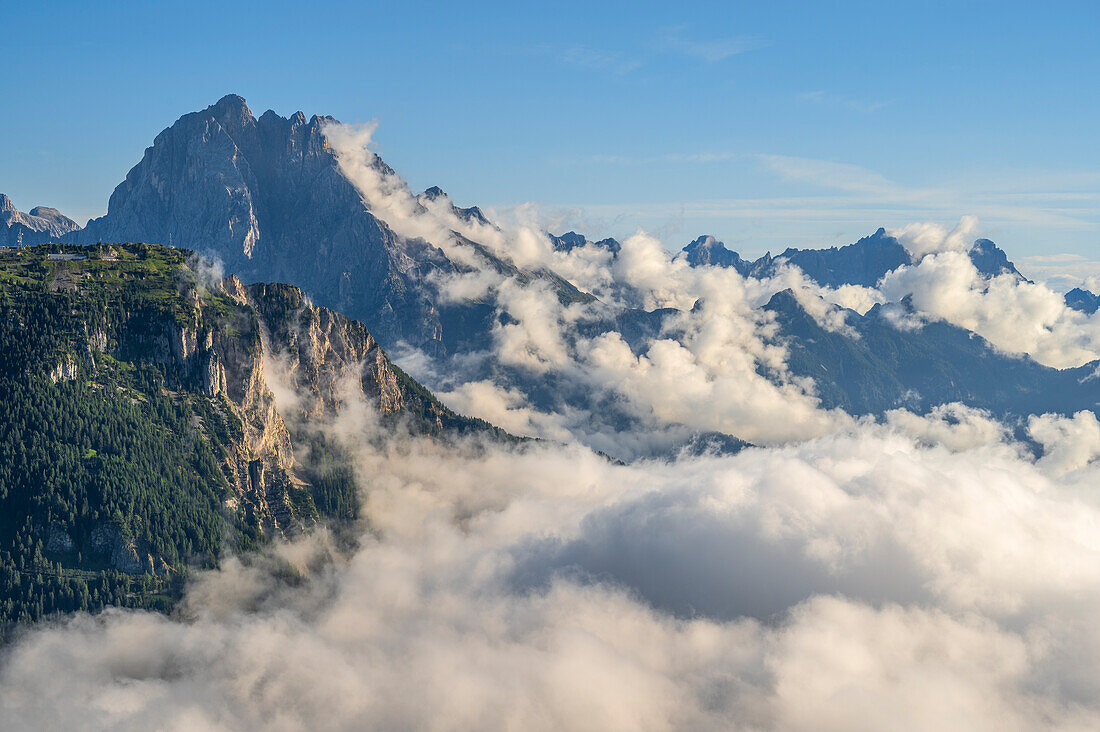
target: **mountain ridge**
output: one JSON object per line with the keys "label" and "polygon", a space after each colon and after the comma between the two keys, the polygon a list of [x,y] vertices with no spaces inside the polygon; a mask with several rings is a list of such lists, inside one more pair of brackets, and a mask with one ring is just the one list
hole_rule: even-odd
{"label": "mountain ridge", "polygon": [[[185,114],[160,134],[112,195],[107,214],[67,238],[84,243],[106,238],[166,241],[214,256],[247,282],[288,282],[304,290],[316,303],[362,321],[383,346],[422,351],[436,366],[421,373],[443,391],[457,384],[432,374],[459,374],[468,381],[487,380],[524,394],[542,410],[592,408],[615,426],[623,406],[610,397],[589,405],[583,380],[526,370],[523,359],[504,364],[487,362],[499,337],[516,331],[517,321],[497,297],[494,283],[507,282],[526,291],[533,282],[545,283],[563,305],[592,303],[595,298],[543,265],[529,269],[519,267],[503,253],[473,238],[498,234],[478,207],[460,208],[436,185],[415,196],[384,161],[368,152],[361,161],[388,186],[401,186],[402,202],[413,211],[392,211],[377,191],[367,194],[371,182],[352,182],[325,131],[334,118],[296,113],[285,119],[269,109],[256,119],[242,97],[230,94],[204,110]],[[873,286],[886,274],[915,260],[899,239],[881,228],[849,245],[816,250],[791,248],[749,262],[712,236],[698,237],[678,255],[692,267],[708,265],[734,268],[746,277],[767,278],[786,264],[797,266],[813,281],[832,288],[848,285]],[[586,311],[560,343],[566,353],[577,336],[592,338],[619,332],[636,358],[662,333],[670,308],[646,311],[644,297],[613,282],[604,302]],[[979,239],[967,250],[971,262],[986,278],[1006,274],[1024,279],[1003,251],[988,239]],[[613,263],[621,256],[622,244],[612,238],[593,242],[572,230],[549,239],[554,252],[567,254],[589,245],[609,254]],[[861,384],[853,380],[827,404],[865,406],[877,414],[896,405],[898,399],[860,396]],[[435,212],[430,224],[461,229],[438,247],[417,235],[425,230],[402,220]],[[830,331],[827,337],[809,330],[787,334],[806,359],[830,339],[857,336]],[[440,283],[458,281],[457,275],[472,275],[477,293],[459,298],[447,297]],[[948,384],[939,390],[923,389],[925,399],[967,398],[968,392]],[[980,350],[996,351],[980,338],[959,351],[960,359]],[[877,368],[899,372],[906,364],[872,358]],[[835,349],[860,359],[861,344],[854,342]],[[828,382],[832,374],[804,367]],[[913,335],[900,332],[888,335],[896,342]],[[834,391],[835,384],[819,384],[822,394]],[[998,366],[1012,371],[1010,361],[994,360]],[[899,376],[875,375],[893,384]],[[467,229],[455,220],[478,224]]]}
{"label": "mountain ridge", "polygon": [[[786,263],[793,264],[817,284],[835,288],[845,285],[873,287],[887,274],[901,267],[915,264],[913,257],[897,238],[888,234],[881,226],[877,231],[849,245],[819,249],[803,249],[789,248],[774,257],[770,252],[755,261],[744,260],[738,253],[728,249],[723,242],[710,235],[700,236],[681,250],[690,266],[717,266],[735,269],[744,276],[760,278],[773,275],[779,266]],[[978,272],[987,278],[1007,274],[1026,280],[1009,259],[1006,253],[990,240],[978,238],[966,252]]]}

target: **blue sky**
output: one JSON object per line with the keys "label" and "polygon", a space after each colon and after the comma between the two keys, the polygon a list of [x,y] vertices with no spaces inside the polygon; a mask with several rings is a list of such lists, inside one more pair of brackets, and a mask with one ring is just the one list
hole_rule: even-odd
{"label": "blue sky", "polygon": [[893,3],[556,3],[528,9],[512,3],[29,3],[0,0],[5,29],[0,94],[0,186],[22,209],[51,204],[81,220],[103,212],[110,193],[158,132],[184,113],[207,106],[229,91],[243,95],[254,111],[328,113],[344,121],[379,120],[379,153],[417,188],[440,184],[458,203],[502,207],[532,200],[563,225],[622,236],[643,225],[677,247],[705,231],[746,253],[846,243],[879,227],[978,214],[985,232],[1018,258],[1062,255],[1064,268],[1100,258],[1100,96],[1096,92],[1100,69],[1100,3]]}

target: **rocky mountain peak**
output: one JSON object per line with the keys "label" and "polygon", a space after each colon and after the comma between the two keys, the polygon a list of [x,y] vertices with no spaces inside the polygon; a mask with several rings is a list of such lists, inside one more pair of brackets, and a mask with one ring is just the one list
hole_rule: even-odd
{"label": "rocky mountain peak", "polygon": [[256,121],[244,98],[234,94],[228,94],[208,109],[219,123],[226,127],[240,129]]}
{"label": "rocky mountain peak", "polygon": [[[336,122],[332,117],[315,115],[307,121],[301,112],[285,118],[269,110],[256,120],[242,97],[230,94],[204,110],[184,115],[161,133],[111,196],[107,214],[70,239],[76,243],[140,241],[190,248],[217,259],[247,282],[290,282],[303,288],[319,303],[363,319],[385,344],[403,340],[437,349],[441,340],[440,314],[430,301],[431,289],[417,282],[438,267],[452,272],[455,267],[441,251],[421,242],[411,246],[369,210],[359,190],[346,176],[325,136],[325,127]],[[485,223],[480,210],[470,209],[458,214]],[[373,165],[386,175],[393,171],[375,156]],[[409,246],[417,247],[417,259],[410,258]]]}
{"label": "rocky mountain peak", "polygon": [[[332,152],[324,143],[321,119],[314,117],[309,123],[301,111],[287,119],[268,109],[257,121],[243,98],[231,93],[202,111],[185,115],[157,136],[154,143],[111,196],[107,215],[89,223],[89,228],[73,239],[84,244],[100,241],[142,241],[183,246],[214,255],[232,269],[251,277],[252,263],[291,258],[291,247],[279,252],[281,242],[291,235],[299,241],[312,240],[336,212],[316,211],[310,222],[297,221],[289,210],[321,199],[330,208],[348,209],[362,206],[351,185],[340,173]],[[265,271],[263,279],[276,279]]]}
{"label": "rocky mountain peak", "polygon": [[1007,254],[992,241],[988,239],[981,238],[976,240],[969,252],[969,257],[980,273],[987,276],[993,277],[1005,274],[1013,275],[1022,280],[1026,279],[1016,268],[1014,264],[1008,259]]}
{"label": "rocky mountain peak", "polygon": [[1095,294],[1088,290],[1080,287],[1071,289],[1064,297],[1067,306],[1073,309],[1086,314],[1092,314],[1100,310],[1100,295]]}
{"label": "rocky mountain peak", "polygon": [[728,249],[723,242],[711,235],[702,235],[684,247],[682,251],[686,254],[686,260],[693,266],[710,266],[733,267],[743,274],[748,274],[749,264],[742,259],[739,254]]}
{"label": "rocky mountain peak", "polygon": [[697,238],[684,247],[683,251],[691,253],[701,250],[727,250],[723,242],[712,235],[706,234]]}
{"label": "rocky mountain peak", "polygon": [[569,252],[576,248],[591,245],[608,251],[616,257],[621,250],[621,244],[613,238],[606,238],[592,243],[583,235],[574,231],[570,231],[557,236],[550,234],[551,243],[557,251]]}
{"label": "rocky mountain peak", "polygon": [[53,208],[42,206],[36,206],[27,213],[20,212],[8,196],[0,192],[0,245],[35,244],[58,241],[65,235],[80,229],[77,223]]}

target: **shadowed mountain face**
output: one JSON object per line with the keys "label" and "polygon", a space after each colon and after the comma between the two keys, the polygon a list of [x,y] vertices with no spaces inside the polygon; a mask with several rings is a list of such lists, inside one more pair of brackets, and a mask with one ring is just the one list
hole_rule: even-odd
{"label": "shadowed mountain face", "polygon": [[1051,369],[1030,359],[1003,354],[979,336],[939,320],[903,329],[895,321],[911,313],[906,302],[875,306],[864,315],[846,310],[846,321],[859,337],[826,330],[806,312],[789,290],[775,294],[765,308],[774,313],[789,349],[788,366],[793,374],[813,378],[824,407],[839,407],[852,414],[881,414],[890,409],[904,407],[920,413],[936,405],[955,401],[987,410],[1000,417],[1016,417],[1049,412],[1071,414],[1081,409],[1097,411],[1100,404],[1100,361],[1066,370]]}
{"label": "shadowed mountain face", "polygon": [[55,209],[43,206],[36,206],[27,213],[23,213],[18,210],[7,195],[0,193],[0,245],[12,246],[20,244],[29,245],[57,241],[63,236],[80,229],[79,225]]}
{"label": "shadowed mountain face", "polygon": [[[873,234],[847,246],[804,250],[789,248],[774,258],[770,253],[754,261],[744,260],[738,253],[727,249],[723,243],[712,236],[702,236],[683,248],[686,261],[693,266],[717,266],[734,268],[744,276],[763,277],[771,275],[784,263],[794,264],[811,279],[819,284],[836,288],[846,284],[872,287],[888,273],[900,267],[913,263],[911,255],[899,241],[880,228]],[[979,272],[986,276],[1012,274],[1024,279],[1004,252],[990,240],[978,239],[968,254]]]}
{"label": "shadowed mountain face", "polygon": [[1081,312],[1088,314],[1093,314],[1100,310],[1100,295],[1097,295],[1088,290],[1081,288],[1075,288],[1066,293],[1065,297],[1066,303],[1069,307]]}
{"label": "shadowed mountain face", "polygon": [[1006,253],[990,240],[982,238],[975,241],[969,253],[970,259],[980,273],[987,276],[998,276],[1004,274],[1013,275],[1022,280],[1026,279],[1016,268],[1014,264],[1009,260]]}
{"label": "shadowed mountain face", "polygon": [[788,249],[772,261],[773,267],[784,261],[796,265],[812,279],[820,284],[835,287],[850,284],[872,287],[888,272],[911,263],[910,255],[897,239],[889,235],[881,228],[872,235],[863,238],[851,245],[820,250],[808,250]]}

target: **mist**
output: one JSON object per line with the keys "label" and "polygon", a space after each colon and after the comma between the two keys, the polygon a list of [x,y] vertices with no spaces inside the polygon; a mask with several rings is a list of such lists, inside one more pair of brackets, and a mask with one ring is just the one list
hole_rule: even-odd
{"label": "mist", "polygon": [[[456,410],[481,417],[522,435],[578,442],[627,460],[670,452],[694,434],[719,431],[761,445],[781,445],[820,437],[851,426],[853,419],[842,411],[822,409],[814,382],[788,373],[788,349],[765,305],[777,292],[788,290],[820,327],[855,339],[859,335],[847,322],[849,312],[864,313],[876,304],[905,302],[912,311],[898,327],[917,328],[939,319],[982,335],[997,350],[1058,368],[1076,367],[1100,358],[1100,315],[1087,315],[1067,307],[1059,293],[1008,274],[987,278],[980,275],[966,254],[982,227],[976,216],[964,216],[954,227],[919,222],[891,231],[915,259],[871,287],[819,285],[789,263],[764,278],[743,277],[731,268],[692,266],[673,252],[680,247],[641,230],[623,240],[618,256],[592,243],[565,251],[555,250],[546,233],[547,224],[534,205],[493,214],[494,225],[461,216],[448,198],[418,196],[372,152],[375,127],[332,124],[325,131],[346,176],[358,187],[368,208],[401,235],[430,242],[470,269],[435,281],[442,302],[490,297],[500,316],[482,350],[441,362],[411,348],[394,348],[394,359]],[[477,241],[498,256],[521,267],[554,271],[597,298],[593,302],[564,304],[546,284],[506,275],[489,265],[467,241]],[[615,314],[630,309],[651,311],[672,308],[656,333],[629,336],[613,323]],[[583,398],[561,397],[567,385]]]}
{"label": "mist", "polygon": [[[324,530],[194,577],[173,617],[111,609],[96,616],[79,615],[25,630],[4,654],[0,675],[0,707],[12,727],[98,726],[125,729],[348,729],[352,728],[703,729],[1082,729],[1100,724],[1100,639],[1091,612],[1100,596],[1100,506],[1095,498],[1100,434],[1090,417],[1038,417],[1030,427],[1040,443],[1075,434],[1076,448],[1037,459],[985,414],[959,406],[923,418],[899,411],[883,424],[864,423],[784,447],[751,448],[735,455],[617,464],[575,443],[506,445],[475,438],[446,442],[384,430],[368,404],[348,390],[343,408],[312,424],[351,450],[366,505],[354,551],[337,550]],[[267,366],[282,413],[293,413],[292,405],[276,358]]]}

